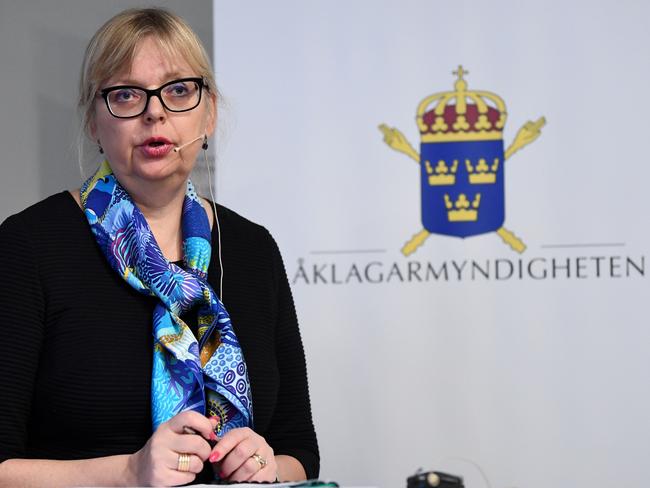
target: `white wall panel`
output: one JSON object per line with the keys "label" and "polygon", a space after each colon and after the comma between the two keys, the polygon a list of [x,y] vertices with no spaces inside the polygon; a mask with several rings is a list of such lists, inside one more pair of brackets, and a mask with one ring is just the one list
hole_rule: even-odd
{"label": "white wall panel", "polygon": [[[647,86],[650,75],[648,4],[634,1],[568,2],[458,1],[326,1],[214,2],[215,65],[225,103],[221,115],[217,183],[220,202],[267,226],[278,240],[293,287],[308,358],[313,408],[322,451],[322,476],[353,485],[399,486],[419,466],[463,474],[470,488],[485,486],[472,462],[482,467],[494,487],[605,486],[645,486],[650,403],[647,313],[648,261],[647,137],[650,109]],[[417,151],[421,142],[414,115],[420,100],[433,93],[453,89],[457,65],[466,67],[469,89],[493,91],[506,101],[508,116],[503,136],[506,148],[525,121],[547,118],[540,137],[505,162],[505,225],[527,244],[521,255],[508,248],[494,232],[464,239],[432,234],[414,254],[406,257],[399,250],[420,228],[419,164],[386,146],[377,127],[381,122],[400,129]],[[446,265],[448,280],[425,274],[429,262],[437,272]],[[488,279],[472,268],[472,263],[490,268]],[[315,284],[314,267],[325,275]]]}

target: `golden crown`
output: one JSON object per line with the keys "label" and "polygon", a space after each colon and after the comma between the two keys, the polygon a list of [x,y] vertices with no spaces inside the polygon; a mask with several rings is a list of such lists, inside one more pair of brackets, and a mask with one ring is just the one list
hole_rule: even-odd
{"label": "golden crown", "polygon": [[478,221],[478,210],[480,205],[481,197],[481,193],[476,193],[472,201],[469,201],[467,197],[464,193],[461,193],[455,201],[452,201],[449,195],[445,193],[444,197],[445,205],[447,209],[448,220],[451,222],[463,222]]}
{"label": "golden crown", "polygon": [[417,109],[417,122],[421,135],[422,142],[444,142],[490,140],[497,140],[502,138],[502,133],[507,117],[505,102],[496,94],[485,91],[475,91],[467,90],[467,83],[463,77],[468,73],[460,66],[453,74],[458,76],[454,86],[454,91],[437,93],[423,99]]}
{"label": "golden crown", "polygon": [[425,167],[428,177],[429,185],[433,186],[446,185],[444,186],[454,185],[456,180],[456,174],[459,162],[456,158],[451,165],[447,165],[443,159],[439,160],[434,168],[429,160],[425,161]]}

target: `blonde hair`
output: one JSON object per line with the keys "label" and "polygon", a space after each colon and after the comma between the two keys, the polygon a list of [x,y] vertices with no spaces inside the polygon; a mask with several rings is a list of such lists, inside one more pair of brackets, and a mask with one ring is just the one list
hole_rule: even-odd
{"label": "blonde hair", "polygon": [[86,49],[81,71],[78,105],[81,117],[81,126],[79,146],[80,150],[79,161],[83,174],[83,139],[95,114],[95,99],[100,86],[113,75],[131,66],[137,49],[144,39],[150,37],[156,40],[164,52],[171,58],[179,57],[185,61],[205,82],[207,88],[215,97],[219,97],[211,64],[204,47],[198,37],[185,20],[170,11],[160,8],[126,9],[109,20],[93,35]]}

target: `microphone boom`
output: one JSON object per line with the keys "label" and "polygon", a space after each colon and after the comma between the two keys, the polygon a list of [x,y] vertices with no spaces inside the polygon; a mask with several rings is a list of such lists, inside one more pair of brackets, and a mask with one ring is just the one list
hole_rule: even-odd
{"label": "microphone boom", "polygon": [[177,146],[172,150],[177,153],[181,151],[180,150],[189,145],[203,138],[205,136],[201,135],[194,139],[179,146]]}

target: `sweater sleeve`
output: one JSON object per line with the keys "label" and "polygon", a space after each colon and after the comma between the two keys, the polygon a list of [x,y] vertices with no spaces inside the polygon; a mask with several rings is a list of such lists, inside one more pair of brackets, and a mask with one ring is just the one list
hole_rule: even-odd
{"label": "sweater sleeve", "polygon": [[4,277],[3,283],[0,289],[0,308],[2,315],[0,322],[1,337],[0,346],[0,429],[0,462],[10,458],[25,457],[34,386],[44,334],[44,299],[32,243],[23,221],[19,214],[6,219],[0,227],[0,269]]}
{"label": "sweater sleeve", "polygon": [[274,276],[277,289],[278,308],[276,334],[276,346],[280,383],[276,408],[270,425],[268,441],[276,454],[290,455],[295,458],[302,464],[308,479],[318,478],[320,464],[318,446],[312,418],[309,395],[304,350],[299,330],[295,308],[284,266],[277,244],[269,234]]}

